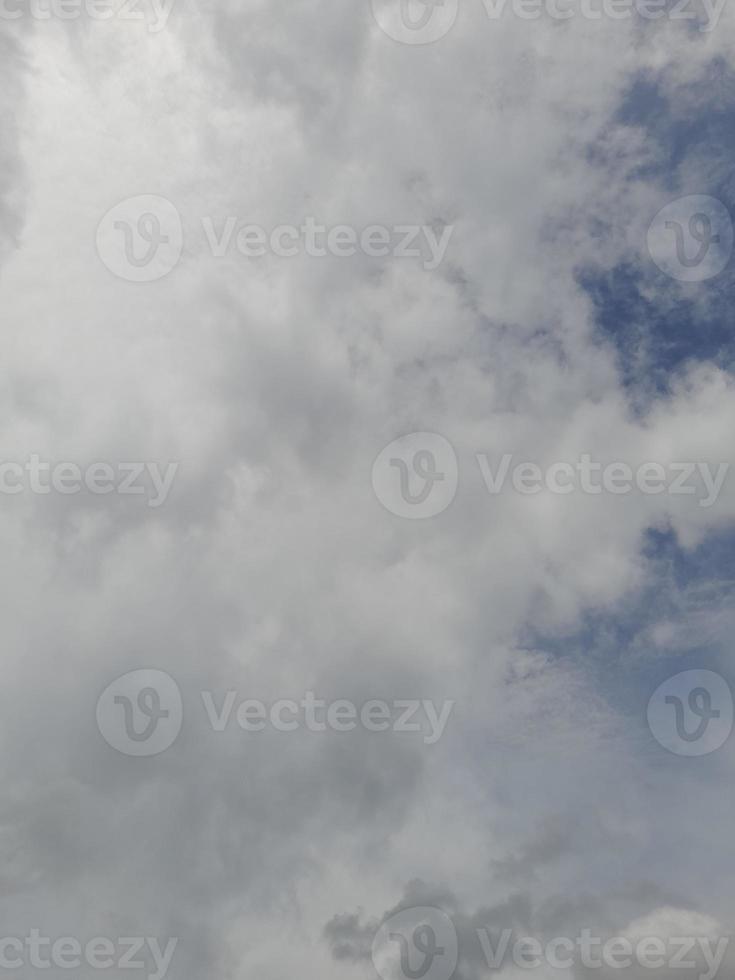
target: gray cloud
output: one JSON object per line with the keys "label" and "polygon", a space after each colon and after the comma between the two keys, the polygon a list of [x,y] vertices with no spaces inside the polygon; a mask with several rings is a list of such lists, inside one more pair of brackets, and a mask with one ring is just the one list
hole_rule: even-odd
{"label": "gray cloud", "polygon": [[[481,4],[466,4],[450,36],[424,48],[400,46],[380,32],[368,8],[301,0],[284,10],[253,0],[193,6],[182,1],[158,35],[133,22],[22,22],[1,35],[0,237],[3,377],[2,461],[178,461],[179,471],[166,504],[154,512],[133,496],[1,495],[3,683],[0,687],[0,912],[5,936],[178,936],[171,977],[364,977],[380,910],[434,904],[452,913],[462,940],[461,980],[483,976],[477,927],[557,934],[589,922],[611,934],[667,906],[731,922],[734,908],[725,866],[732,810],[731,744],[697,768],[659,751],[637,706],[618,701],[620,643],[611,640],[606,683],[590,657],[559,655],[565,637],[621,610],[659,577],[642,553],[647,528],[666,527],[690,550],[730,525],[735,512],[731,489],[707,512],[685,498],[488,496],[475,454],[552,462],[592,451],[618,459],[730,458],[735,398],[726,364],[689,366],[637,416],[578,276],[580,267],[631,263],[652,277],[644,246],[647,222],[675,192],[649,169],[663,151],[618,113],[634,79],[653,71],[700,112],[714,60],[732,58],[730,15],[706,41],[671,24],[488,22]],[[432,273],[410,259],[212,256],[200,221],[232,216],[270,228],[314,217],[326,224],[453,224],[447,260]],[[282,698],[453,700],[452,720],[436,746],[397,732],[214,732],[207,726],[201,691],[272,701]],[[403,522],[380,505],[369,480],[374,459],[398,434],[441,432],[455,448],[462,469],[456,502],[435,520]],[[94,251],[98,222],[118,202],[143,193],[169,197],[183,218],[184,246],[179,265],[158,282],[136,284],[116,277]],[[183,728],[171,748],[152,758],[126,757],[105,742],[94,721],[98,696],[116,677],[144,667],[167,671],[182,690]],[[723,656],[731,614],[724,585],[707,604],[681,602],[668,582],[670,641],[641,640],[636,663],[659,666],[693,650],[702,621],[718,624],[708,639]],[[709,169],[690,160],[694,182]]]}

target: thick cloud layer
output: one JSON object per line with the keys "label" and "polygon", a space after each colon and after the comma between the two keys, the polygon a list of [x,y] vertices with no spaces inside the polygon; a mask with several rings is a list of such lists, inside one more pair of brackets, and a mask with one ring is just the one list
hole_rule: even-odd
{"label": "thick cloud layer", "polygon": [[[648,228],[663,206],[686,195],[712,195],[731,207],[730,153],[716,139],[731,111],[735,20],[726,6],[712,31],[672,18],[525,18],[464,0],[451,31],[431,45],[400,44],[381,30],[370,3],[176,2],[164,24],[153,4],[142,21],[20,17],[0,33],[0,276],[3,380],[2,461],[78,465],[177,464],[169,491],[156,502],[150,469],[140,494],[2,492],[4,675],[0,704],[2,936],[97,937],[177,937],[169,977],[375,977],[371,943],[384,916],[417,905],[443,908],[459,932],[458,980],[487,975],[478,927],[549,938],[598,929],[602,936],[728,935],[735,909],[730,890],[733,742],[700,759],[668,754],[646,724],[648,697],[678,670],[730,671],[732,478],[709,490],[699,470],[694,493],[518,493],[510,476],[496,494],[487,488],[506,456],[547,469],[588,456],[605,463],[722,466],[731,462],[735,404],[727,320],[731,267],[699,283],[665,275],[648,254]],[[432,743],[430,714],[419,731],[244,731],[235,719],[242,699],[301,701],[309,691],[326,702],[454,702],[446,726]],[[321,226],[451,229],[443,259],[340,254],[246,257],[235,245],[241,225],[302,227],[310,217]],[[99,695],[121,674],[145,668],[169,673],[182,693],[183,729],[170,748],[152,758],[128,756],[106,742],[95,718]],[[452,505],[427,521],[399,518],[373,488],[373,462],[398,436],[427,432],[442,435],[457,456],[458,486]],[[111,208],[144,194],[166,198],[181,216],[182,256],[167,276],[146,283],[118,276],[98,230]],[[221,711],[229,690],[238,692],[230,722],[214,730],[201,692]],[[689,972],[657,971],[662,980],[690,980]]]}

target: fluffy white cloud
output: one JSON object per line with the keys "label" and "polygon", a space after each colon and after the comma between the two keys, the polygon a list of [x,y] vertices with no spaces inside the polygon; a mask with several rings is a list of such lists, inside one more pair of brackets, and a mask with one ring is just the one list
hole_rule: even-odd
{"label": "fluffy white cloud", "polygon": [[[621,703],[590,652],[589,662],[556,656],[544,647],[646,591],[658,571],[642,550],[648,529],[672,529],[685,549],[728,527],[735,512],[732,480],[708,509],[694,496],[487,493],[475,457],[510,455],[545,466],[591,453],[606,462],[730,462],[735,396],[727,364],[681,366],[666,394],[651,393],[638,412],[578,274],[629,262],[638,268],[652,302],[671,302],[671,289],[705,310],[710,288],[664,284],[646,254],[646,226],[667,199],[711,187],[719,165],[695,153],[672,175],[664,147],[620,112],[640,76],[653,79],[682,119],[712,108],[706,82],[719,58],[730,66],[733,19],[727,10],[709,35],[671,22],[489,19],[481,2],[466,2],[450,35],[425,48],[397,44],[381,33],[366,4],[180,3],[157,34],[135,21],[18,22],[3,35],[0,230],[3,386],[2,459],[24,462],[32,452],[53,461],[177,460],[181,466],[166,506],[152,511],[136,496],[3,495],[4,682],[0,696],[1,838],[4,934],[179,936],[172,976],[341,977],[370,964],[335,959],[321,932],[335,913],[392,909],[415,878],[438,883],[437,903],[449,888],[461,907],[500,906],[521,885],[552,921],[583,926],[618,928],[667,904],[732,921],[722,859],[728,848],[732,751],[693,767],[676,767],[645,729],[645,704]],[[199,691],[235,689],[256,698],[435,698],[457,702],[445,737],[433,748],[411,735],[207,731]],[[445,261],[432,272],[413,259],[213,256],[202,221],[221,227],[229,216],[270,229],[314,218],[321,224],[454,227]],[[118,756],[95,730],[95,699],[115,676],[146,665],[170,672],[183,691],[185,724],[177,744],[155,760]],[[429,522],[402,521],[384,510],[371,489],[371,466],[384,445],[413,430],[439,432],[453,444],[460,463],[460,490],[451,508]],[[156,283],[116,279],[94,250],[98,223],[114,204],[140,194],[163,195],[181,214],[185,248],[176,269]],[[660,660],[661,623],[654,642],[639,657]],[[727,619],[729,598],[720,594],[711,612]]]}

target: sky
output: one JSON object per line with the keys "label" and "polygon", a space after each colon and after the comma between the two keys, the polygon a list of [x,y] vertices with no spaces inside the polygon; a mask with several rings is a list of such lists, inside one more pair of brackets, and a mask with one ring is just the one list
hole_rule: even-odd
{"label": "sky", "polygon": [[[724,939],[717,976],[733,976],[733,718],[735,346],[731,334],[735,121],[735,13],[731,4],[680,0],[288,0],[0,0],[0,518],[3,681],[0,696],[0,976],[216,980],[518,980],[713,980],[705,955]],[[660,966],[582,963],[578,940],[586,929],[600,939],[659,940],[668,950]],[[542,943],[569,939],[576,949],[566,965],[487,961],[504,929]],[[684,968],[668,955],[672,937],[691,938],[694,960]]]}

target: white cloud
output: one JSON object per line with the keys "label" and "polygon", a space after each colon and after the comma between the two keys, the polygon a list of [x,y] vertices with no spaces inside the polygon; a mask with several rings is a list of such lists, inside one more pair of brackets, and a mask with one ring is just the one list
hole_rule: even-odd
{"label": "white cloud", "polygon": [[[642,127],[621,123],[618,112],[635,79],[648,72],[685,111],[707,111],[701,82],[715,57],[730,59],[731,14],[712,35],[691,34],[670,23],[489,21],[480,3],[465,3],[449,36],[426,48],[397,45],[379,31],[365,5],[231,3],[191,6],[181,1],[158,35],[130,23],[23,23],[5,44],[0,105],[15,127],[3,128],[0,227],[3,399],[0,442],[4,459],[179,460],[180,470],[166,505],[153,513],[133,499],[3,497],[4,680],[0,703],[0,767],[7,796],[0,813],[5,892],[0,907],[8,936],[35,926],[57,935],[178,935],[175,976],[344,976],[320,935],[336,911],[391,908],[413,878],[444,883],[468,905],[504,902],[510,885],[491,870],[520,852],[543,818],[574,820],[575,837],[531,884],[535,904],[559,895],[614,894],[619,884],[649,880],[724,923],[733,910],[718,857],[729,841],[730,782],[718,784],[716,806],[704,806],[713,784],[693,769],[667,771],[632,709],[599,683],[594,664],[564,662],[535,647],[536,632],[559,637],[647,588],[653,574],[641,551],[648,527],[672,527],[686,548],[731,524],[735,503],[731,487],[707,510],[688,497],[493,497],[464,469],[454,506],[429,523],[402,521],[385,512],[371,490],[371,467],[379,451],[401,433],[441,432],[466,462],[478,452],[552,462],[590,453],[629,461],[730,460],[735,401],[730,374],[720,365],[684,366],[671,391],[637,416],[576,274],[581,267],[635,262],[649,279],[644,232],[671,190],[641,169],[666,157]],[[429,751],[419,739],[210,735],[195,716],[199,690],[232,687],[274,700],[313,689],[328,698],[452,697],[458,703],[444,738]],[[315,216],[325,224],[452,224],[447,260],[432,273],[410,260],[212,257],[200,222],[232,215],[269,228]],[[169,671],[182,687],[186,723],[177,744],[155,761],[117,757],[93,726],[96,697],[118,674],[144,666]],[[163,194],[182,215],[185,245],[181,262],[166,279],[143,285],[116,279],[95,253],[96,225],[117,202],[141,194]],[[686,162],[687,182],[711,177],[706,159]],[[658,892],[638,904],[624,922],[660,907]],[[733,755],[727,746],[714,763],[727,776]]]}

